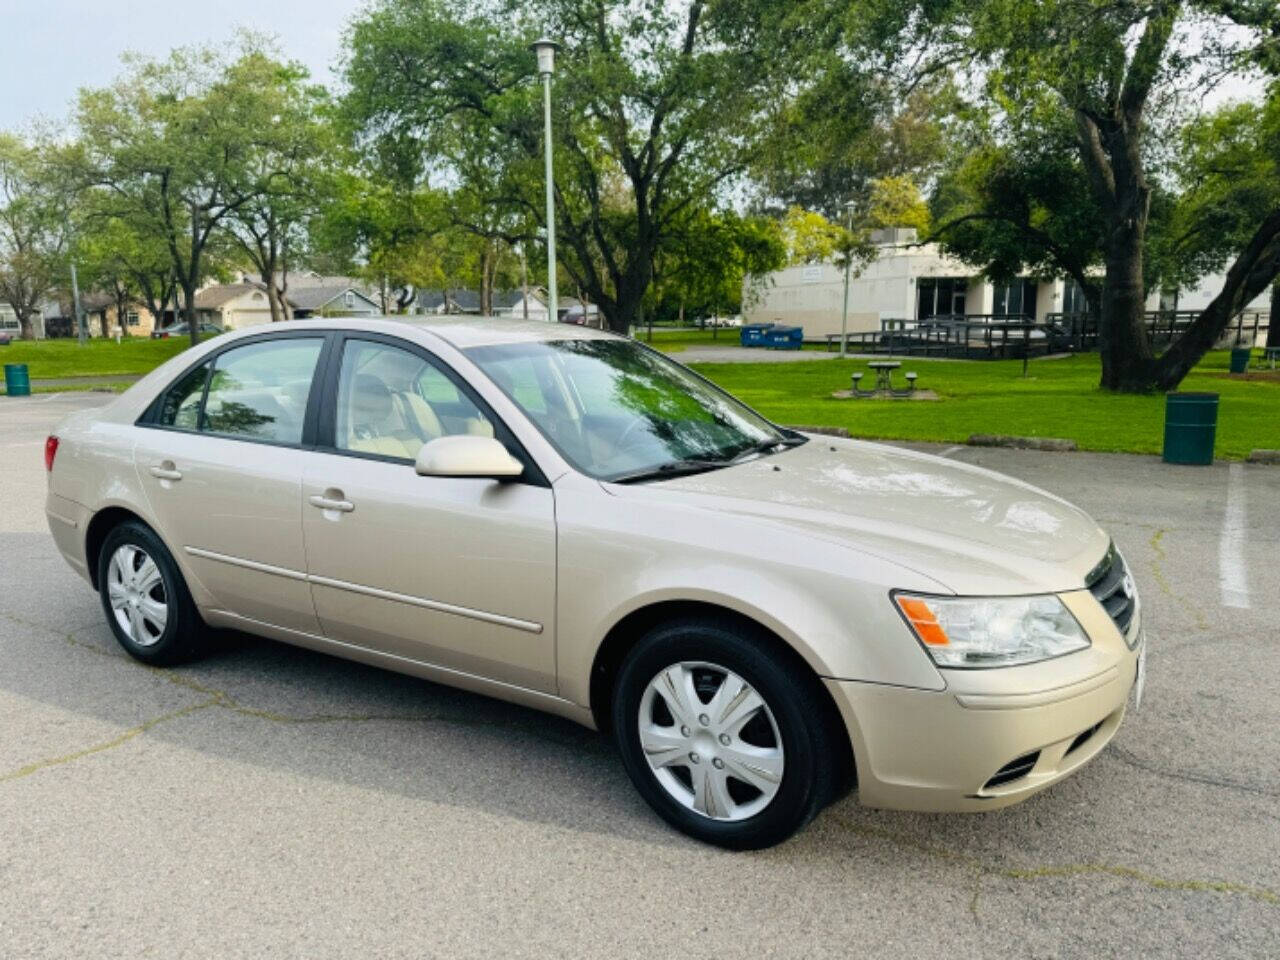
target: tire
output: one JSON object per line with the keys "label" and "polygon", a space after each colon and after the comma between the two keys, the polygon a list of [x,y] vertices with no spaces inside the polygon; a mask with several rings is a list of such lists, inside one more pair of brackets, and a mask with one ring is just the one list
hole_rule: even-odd
{"label": "tire", "polygon": [[612,726],[626,770],[645,801],[668,823],[695,839],[734,850],[760,849],[780,843],[808,823],[841,790],[845,750],[824,707],[825,692],[803,663],[777,649],[775,639],[732,620],[697,618],[660,625],[643,637],[628,654],[617,673],[612,704]]}
{"label": "tire", "polygon": [[98,557],[98,580],[100,597],[107,622],[120,645],[136,660],[155,666],[179,664],[196,658],[204,652],[206,631],[183,578],[171,554],[154,531],[139,521],[128,521],[113,528],[106,536]]}

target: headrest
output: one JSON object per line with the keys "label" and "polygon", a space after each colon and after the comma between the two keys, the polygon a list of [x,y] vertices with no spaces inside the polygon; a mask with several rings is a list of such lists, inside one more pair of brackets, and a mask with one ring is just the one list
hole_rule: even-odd
{"label": "headrest", "polygon": [[383,422],[392,415],[393,403],[391,391],[381,379],[371,374],[357,374],[352,385],[351,402],[352,422],[358,424],[375,424]]}

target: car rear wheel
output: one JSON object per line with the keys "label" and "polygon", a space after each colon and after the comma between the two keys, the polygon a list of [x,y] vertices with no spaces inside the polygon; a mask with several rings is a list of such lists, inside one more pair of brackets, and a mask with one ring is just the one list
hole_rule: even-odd
{"label": "car rear wheel", "polygon": [[115,527],[105,537],[98,559],[98,584],[103,607],[108,623],[121,646],[134,658],[151,665],[169,665],[191,660],[203,651],[204,627],[184,581],[170,553],[154,532],[142,523],[130,521]]}
{"label": "car rear wheel", "polygon": [[736,623],[707,619],[661,625],[639,640],[618,671],[613,702],[613,727],[626,769],[645,800],[669,823],[696,839],[734,849],[758,849],[781,842],[810,821],[837,793],[842,755],[824,710],[813,708],[825,695],[805,666],[777,650],[772,639]]}

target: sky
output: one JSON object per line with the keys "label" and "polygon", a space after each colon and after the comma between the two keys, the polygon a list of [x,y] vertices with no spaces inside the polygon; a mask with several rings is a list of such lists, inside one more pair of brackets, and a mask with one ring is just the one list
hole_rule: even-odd
{"label": "sky", "polygon": [[[17,130],[39,115],[56,122],[65,118],[79,88],[105,86],[121,72],[120,55],[129,49],[160,57],[176,46],[230,41],[239,26],[276,36],[284,55],[308,65],[315,80],[328,84],[334,77],[345,27],[364,5],[363,0],[0,0],[0,19],[5,39],[0,49],[0,130]],[[1209,107],[1229,98],[1256,98],[1262,87],[1256,78],[1234,79],[1208,97]]]}
{"label": "sky", "polygon": [[239,26],[276,36],[284,53],[308,66],[316,80],[330,82],[346,25],[364,4],[359,0],[0,0],[0,25],[5,37],[0,52],[0,130],[20,128],[37,114],[56,121],[66,117],[79,87],[108,85],[120,72],[120,54],[131,50],[161,56],[176,46],[230,40]]}

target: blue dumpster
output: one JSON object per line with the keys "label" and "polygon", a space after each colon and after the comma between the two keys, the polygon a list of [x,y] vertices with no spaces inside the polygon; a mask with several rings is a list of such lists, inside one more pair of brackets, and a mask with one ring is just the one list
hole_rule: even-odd
{"label": "blue dumpster", "polygon": [[771,349],[794,350],[801,349],[803,342],[803,331],[802,327],[775,326],[764,332],[764,346]]}
{"label": "blue dumpster", "polygon": [[28,369],[27,364],[4,364],[4,371],[7,396],[13,397],[30,395],[30,387]]}
{"label": "blue dumpster", "polygon": [[759,347],[764,345],[764,337],[766,332],[776,326],[771,323],[758,323],[756,324],[743,324],[740,329],[740,344],[744,347]]}

